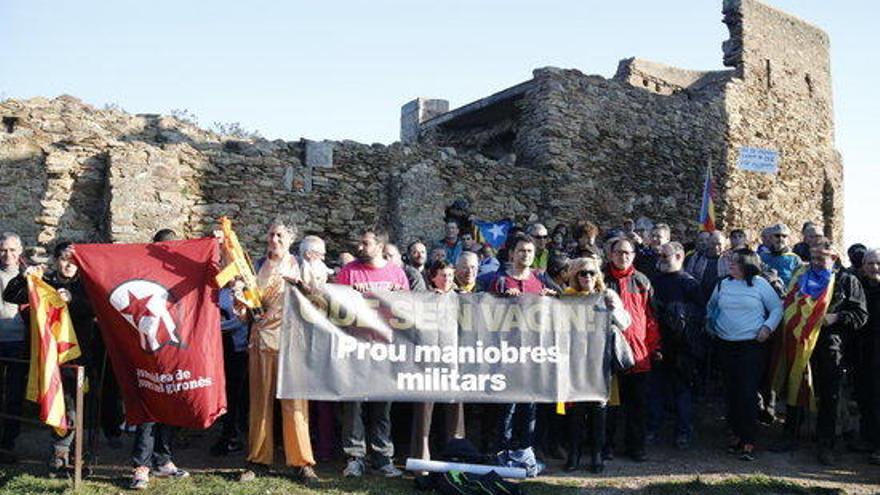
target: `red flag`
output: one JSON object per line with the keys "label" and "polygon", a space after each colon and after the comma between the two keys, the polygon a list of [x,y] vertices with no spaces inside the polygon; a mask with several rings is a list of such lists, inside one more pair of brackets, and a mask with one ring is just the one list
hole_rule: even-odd
{"label": "red flag", "polygon": [[217,273],[218,251],[216,238],[147,244],[84,244],[75,246],[75,256],[96,314],[125,403],[126,421],[130,424],[153,422],[192,428],[206,428],[226,411],[225,383],[217,290],[213,281]]}

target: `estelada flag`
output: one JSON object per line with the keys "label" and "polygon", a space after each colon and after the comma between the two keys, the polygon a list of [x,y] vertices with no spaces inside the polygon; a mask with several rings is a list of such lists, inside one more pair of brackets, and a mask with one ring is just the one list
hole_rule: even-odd
{"label": "estelada flag", "polygon": [[[782,347],[771,360],[771,375],[773,388],[784,397],[788,405],[815,408],[814,386],[810,360],[818,339],[833,293],[836,278],[832,275],[824,291],[814,297],[800,290],[799,278],[795,278],[790,285],[790,289],[784,300],[784,322],[782,328]],[[802,277],[808,276],[803,272]]]}
{"label": "estelada flag", "polygon": [[66,303],[61,298],[55,289],[42,280],[40,273],[27,275],[31,339],[30,360],[26,399],[38,403],[41,421],[55,428],[58,433],[64,435],[70,424],[66,415],[60,365],[77,358],[81,353]]}
{"label": "estelada flag", "polygon": [[128,424],[158,422],[170,425],[193,428],[206,428],[226,412],[225,384],[217,289],[214,280],[217,274],[218,248],[215,238],[145,244],[76,244],[74,254],[91,301],[123,396]]}
{"label": "estelada flag", "polygon": [[712,175],[712,170],[711,165],[707,165],[706,174],[703,188],[700,212],[699,218],[700,230],[706,232],[713,232],[716,230],[715,203],[715,197],[716,193],[714,181]]}

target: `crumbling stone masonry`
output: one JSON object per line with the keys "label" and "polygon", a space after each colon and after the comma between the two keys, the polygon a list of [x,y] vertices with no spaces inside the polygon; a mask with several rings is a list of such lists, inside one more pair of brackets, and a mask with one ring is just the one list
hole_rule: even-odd
{"label": "crumbling stone masonry", "polygon": [[[0,102],[0,183],[6,193],[0,205],[0,228],[20,232],[28,245],[46,246],[60,238],[82,241],[123,242],[146,241],[158,228],[171,227],[191,237],[212,231],[220,214],[232,216],[246,245],[255,252],[267,222],[278,217],[296,222],[301,231],[327,237],[331,250],[347,249],[361,227],[388,225],[397,241],[441,237],[443,209],[456,198],[467,198],[477,216],[489,219],[509,217],[552,224],[586,218],[610,228],[624,217],[643,215],[670,223],[678,234],[694,233],[705,166],[712,165],[719,188],[718,214],[722,227],[758,227],[781,219],[796,227],[806,220],[819,220],[838,242],[842,237],[842,162],[834,147],[828,37],[819,29],[755,0],[724,0],[722,11],[731,36],[723,45],[725,71],[691,71],[633,58],[622,60],[612,79],[554,68],[535,69],[532,79],[450,112],[445,100],[419,98],[402,107],[401,141],[388,146],[341,142],[242,140],[219,136],[172,117],[128,114],[114,109],[99,110],[68,96]],[[757,148],[770,165],[756,168],[742,148]]]}

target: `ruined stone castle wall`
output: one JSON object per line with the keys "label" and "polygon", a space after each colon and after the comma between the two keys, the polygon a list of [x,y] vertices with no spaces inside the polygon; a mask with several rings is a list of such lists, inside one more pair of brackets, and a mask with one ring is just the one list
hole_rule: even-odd
{"label": "ruined stone castle wall", "polygon": [[[734,68],[741,77],[735,78],[725,92],[725,109],[729,122],[729,145],[722,179],[725,189],[723,210],[725,223],[730,226],[765,225],[782,219],[797,231],[806,220],[822,222],[830,236],[838,243],[843,239],[843,179],[841,158],[834,148],[833,114],[828,36],[823,31],[804,21],[754,0],[726,0],[725,5],[725,22],[731,31],[731,40],[725,43],[725,63]],[[779,154],[779,174],[767,174],[744,171],[736,166],[740,150],[744,146],[776,150]]]}
{"label": "ruined stone castle wall", "polygon": [[537,183],[538,173],[523,174],[479,153],[427,145],[366,145],[350,141],[317,143],[317,153],[310,152],[312,142],[226,139],[174,118],[151,115],[132,116],[118,110],[99,110],[70,97],[0,102],[0,114],[18,118],[12,132],[0,132],[0,175],[9,194],[0,209],[1,229],[19,232],[27,245],[49,246],[61,239],[85,242],[146,242],[160,228],[172,228],[187,237],[209,235],[223,214],[231,217],[245,245],[257,256],[262,248],[265,228],[273,219],[295,223],[301,235],[314,233],[328,240],[332,252],[350,249],[360,230],[376,226],[390,230],[394,240],[403,243],[418,238],[433,240],[441,238],[443,211],[452,198],[467,198],[477,215],[487,218],[526,216],[537,208],[538,190],[526,188],[522,198],[523,181]]}

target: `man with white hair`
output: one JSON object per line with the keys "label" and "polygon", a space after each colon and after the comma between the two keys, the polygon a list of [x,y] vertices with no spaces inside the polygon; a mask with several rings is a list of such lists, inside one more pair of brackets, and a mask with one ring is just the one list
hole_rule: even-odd
{"label": "man with white hair", "polygon": [[[26,359],[25,337],[26,327],[17,304],[1,301],[0,306],[0,358]],[[21,363],[8,363],[0,363],[5,366],[6,370],[2,393],[4,397],[3,412],[15,416],[21,416],[28,365]],[[10,281],[22,273],[23,265],[21,255],[23,250],[21,239],[16,233],[6,232],[0,235],[0,293],[4,290]],[[13,453],[15,441],[20,431],[20,421],[5,418],[2,423],[2,434],[0,434],[0,463],[8,464],[16,462],[17,458]]]}
{"label": "man with white hair", "polygon": [[475,292],[476,288],[477,276],[479,265],[479,258],[477,254],[472,252],[464,252],[460,257],[455,268],[455,282],[458,292],[463,292],[468,293]]}
{"label": "man with white hair", "polygon": [[307,235],[301,241],[299,247],[299,259],[302,283],[307,287],[314,289],[323,286],[328,280],[331,271],[324,262],[326,254],[326,249],[324,240],[317,236],[313,235]]}
{"label": "man with white hair", "polygon": [[536,223],[529,226],[528,233],[534,241],[535,245],[535,257],[531,267],[539,273],[546,271],[549,258],[549,249],[547,249],[547,242],[549,234],[547,227],[540,223]]}

